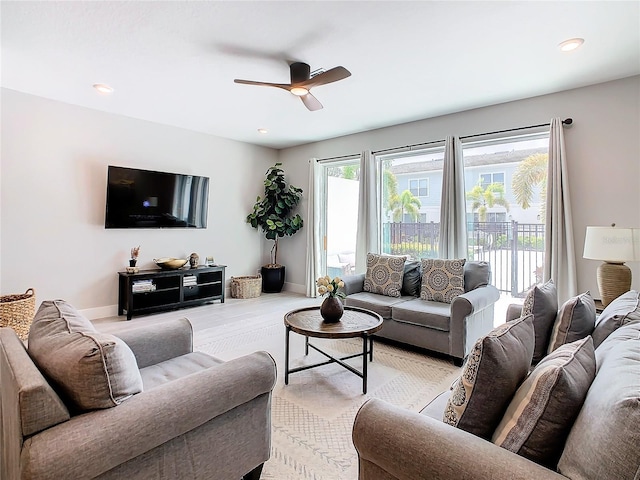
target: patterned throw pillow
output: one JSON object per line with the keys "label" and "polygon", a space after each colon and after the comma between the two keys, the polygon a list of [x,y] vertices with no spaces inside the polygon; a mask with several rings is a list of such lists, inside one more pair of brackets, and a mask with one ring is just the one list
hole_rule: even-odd
{"label": "patterned throw pillow", "polygon": [[554,324],[548,348],[548,353],[552,352],[563,344],[570,343],[585,338],[593,332],[596,318],[595,305],[594,301],[589,291],[565,301],[561,307]]}
{"label": "patterned throw pillow", "polygon": [[518,389],[503,418],[492,437],[493,443],[554,470],[562,453],[567,437],[576,418],[581,409],[588,391],[595,377],[596,363],[593,342],[590,336],[583,339],[560,347],[541,361]]}
{"label": "patterned throw pillow", "polygon": [[448,260],[434,259],[422,259],[422,284],[420,296],[421,299],[445,303],[451,303],[455,297],[464,293],[464,271],[465,259]]}
{"label": "patterned throw pillow", "polygon": [[478,339],[470,353],[459,380],[453,388],[444,413],[444,422],[485,439],[489,439],[502,418],[516,390],[529,371],[534,345],[533,317],[529,315],[504,324],[496,328],[486,335]]}
{"label": "patterned throw pillow", "polygon": [[554,281],[550,280],[545,283],[540,285],[536,285],[530,289],[524,301],[521,316],[533,314],[534,320],[533,319],[535,334],[535,347],[533,357],[533,364],[537,364],[547,353],[551,332],[557,315],[558,309],[557,291]]}
{"label": "patterned throw pillow", "polygon": [[383,295],[391,297],[400,297],[401,293],[406,256],[381,255],[369,253],[367,255],[367,268],[364,281],[364,291]]}

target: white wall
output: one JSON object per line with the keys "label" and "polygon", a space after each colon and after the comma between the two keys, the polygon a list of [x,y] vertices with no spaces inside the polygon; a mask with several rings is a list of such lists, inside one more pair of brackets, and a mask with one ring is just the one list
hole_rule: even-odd
{"label": "white wall", "polygon": [[[117,301],[117,272],[127,266],[131,247],[141,245],[139,268],[156,268],[151,259],[166,256],[185,257],[196,251],[202,260],[213,255],[217,263],[227,264],[227,283],[230,276],[255,274],[262,263],[262,235],[245,223],[257,195],[261,193],[264,171],[277,160],[277,151],[270,149],[176,128],[74,106],[8,90],[1,89],[1,146],[0,289],[1,294],[24,292],[29,287],[35,287],[38,305],[44,299],[63,298],[93,317],[114,314]],[[108,164],[206,176],[210,177],[208,228],[199,230],[163,229],[105,230],[104,225],[107,168]]]}
{"label": "white wall", "polygon": [[[325,158],[344,155],[357,154],[363,150],[377,150],[442,139],[449,135],[462,136],[549,122],[554,117],[573,118],[574,126],[565,129],[565,136],[578,276],[578,285],[580,292],[589,289],[597,298],[596,269],[600,262],[581,259],[586,225],[608,225],[614,222],[619,226],[640,227],[640,75],[620,80],[538,97],[463,112],[309,144],[280,151],[279,158],[291,182],[299,186],[307,185],[308,159],[312,157]],[[299,234],[284,241],[280,261],[287,266],[288,289],[305,292],[305,235]],[[633,273],[632,289],[640,289],[640,262],[629,263]],[[306,213],[306,198],[300,210]]]}

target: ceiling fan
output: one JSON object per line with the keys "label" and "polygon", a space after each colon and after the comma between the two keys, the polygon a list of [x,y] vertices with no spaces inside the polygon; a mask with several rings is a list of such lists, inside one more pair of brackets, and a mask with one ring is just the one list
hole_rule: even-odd
{"label": "ceiling fan", "polygon": [[323,108],[322,104],[310,93],[311,88],[335,82],[349,77],[351,74],[348,70],[341,66],[336,67],[313,76],[310,75],[310,65],[300,62],[295,62],[290,64],[290,73],[291,83],[287,84],[266,82],[262,82],[238,79],[233,80],[235,83],[251,85],[268,86],[284,89],[299,97],[302,101],[308,110],[313,111],[318,110]]}

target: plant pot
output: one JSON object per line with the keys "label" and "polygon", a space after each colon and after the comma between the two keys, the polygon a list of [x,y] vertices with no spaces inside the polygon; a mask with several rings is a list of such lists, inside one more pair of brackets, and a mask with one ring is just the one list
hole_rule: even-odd
{"label": "plant pot", "polygon": [[137,262],[137,260],[135,259],[130,259],[129,262],[129,266],[131,267],[135,267]]}
{"label": "plant pot", "polygon": [[335,323],[339,321],[343,315],[344,309],[342,302],[339,297],[330,297],[332,296],[326,298],[322,303],[320,309],[320,313],[326,323]]}
{"label": "plant pot", "polygon": [[266,266],[261,267],[262,283],[262,291],[265,293],[278,293],[282,291],[285,279],[285,267],[283,266],[276,267]]}

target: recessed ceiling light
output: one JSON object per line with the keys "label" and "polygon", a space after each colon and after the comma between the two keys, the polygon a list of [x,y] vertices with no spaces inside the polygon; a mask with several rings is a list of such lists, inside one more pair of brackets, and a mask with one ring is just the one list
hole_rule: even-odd
{"label": "recessed ceiling light", "polygon": [[574,38],[564,41],[558,45],[561,51],[566,52],[574,50],[581,46],[584,42],[584,39],[580,38]]}
{"label": "recessed ceiling light", "polygon": [[111,94],[114,90],[113,88],[108,85],[104,84],[94,84],[93,86],[100,94],[105,95]]}
{"label": "recessed ceiling light", "polygon": [[258,131],[260,134],[267,134],[268,132],[268,130],[264,128],[259,128]]}

